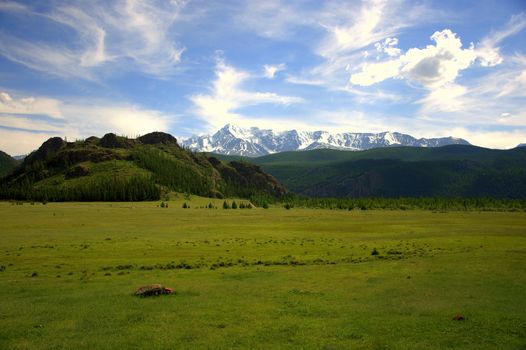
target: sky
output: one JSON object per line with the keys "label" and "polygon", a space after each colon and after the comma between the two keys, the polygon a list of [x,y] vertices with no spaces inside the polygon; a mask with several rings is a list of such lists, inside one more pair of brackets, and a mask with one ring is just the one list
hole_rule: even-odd
{"label": "sky", "polygon": [[417,137],[461,137],[476,145],[504,149],[526,142],[526,0],[422,0],[330,0],[322,1],[254,0],[236,1],[180,0],[22,1],[0,0],[0,149],[12,155],[28,154],[51,136],[61,136],[70,141],[111,132],[132,137],[154,131],[166,131],[179,138],[212,133],[226,124],[282,130],[325,130],[333,132],[368,132],[399,131]]}

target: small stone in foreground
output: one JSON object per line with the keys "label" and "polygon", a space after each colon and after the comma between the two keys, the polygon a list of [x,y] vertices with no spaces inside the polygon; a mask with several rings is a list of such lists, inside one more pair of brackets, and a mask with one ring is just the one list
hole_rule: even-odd
{"label": "small stone in foreground", "polygon": [[174,294],[174,289],[165,287],[160,284],[151,284],[153,285],[148,285],[142,286],[137,289],[135,293],[136,296],[146,297],[147,296],[157,296],[165,294]]}

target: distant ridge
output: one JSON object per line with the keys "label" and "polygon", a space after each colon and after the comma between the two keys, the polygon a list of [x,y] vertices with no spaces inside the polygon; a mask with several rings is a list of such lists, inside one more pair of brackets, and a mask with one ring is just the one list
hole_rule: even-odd
{"label": "distant ridge", "polygon": [[207,152],[228,155],[236,155],[250,157],[257,157],[282,152],[291,151],[321,149],[331,149],[355,151],[386,147],[399,146],[426,147],[438,147],[455,144],[468,145],[471,143],[463,139],[450,137],[428,139],[424,138],[417,139],[412,136],[396,132],[368,133],[331,133],[324,131],[316,131],[312,132],[292,130],[280,132],[275,132],[269,129],[260,129],[256,127],[242,128],[231,124],[227,124],[213,135],[194,136],[181,142],[183,146],[192,150],[200,152]]}
{"label": "distant ridge", "polygon": [[[293,192],[304,195],[318,197],[442,197],[465,198],[483,197],[492,198],[526,198],[526,147],[503,150],[488,149],[469,145],[450,145],[436,148],[408,147],[387,147],[355,152],[321,149],[302,152],[286,152],[249,159],[278,180]],[[239,156],[223,156],[219,158],[231,160]]]}

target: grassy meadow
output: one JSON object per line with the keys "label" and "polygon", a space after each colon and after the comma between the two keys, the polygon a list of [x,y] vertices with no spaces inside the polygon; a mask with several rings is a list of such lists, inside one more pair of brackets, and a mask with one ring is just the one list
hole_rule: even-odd
{"label": "grassy meadow", "polygon": [[[261,208],[229,210],[221,209],[223,201],[196,197],[186,200],[180,196],[161,209],[160,202],[121,203],[59,203],[14,205],[6,202],[0,203],[0,349],[232,349],[526,349],[526,212],[460,212],[344,210]],[[176,294],[147,298],[133,297],[136,287],[152,283],[161,283],[176,290]],[[219,209],[204,209],[210,201]],[[455,315],[463,315],[464,321],[452,320]],[[191,209],[182,209],[183,201],[190,205]]]}

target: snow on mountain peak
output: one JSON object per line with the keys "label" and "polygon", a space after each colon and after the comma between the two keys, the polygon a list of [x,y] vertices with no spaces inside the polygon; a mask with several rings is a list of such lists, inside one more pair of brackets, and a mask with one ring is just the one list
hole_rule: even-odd
{"label": "snow on mountain peak", "polygon": [[368,133],[331,133],[321,130],[312,132],[292,130],[278,132],[268,129],[260,129],[256,127],[244,128],[231,124],[227,124],[213,135],[195,136],[182,141],[182,145],[195,151],[210,152],[232,155],[255,157],[278,152],[328,148],[354,151],[380,147],[399,146],[430,147],[437,147],[452,144],[469,144],[466,140],[449,137],[447,138],[417,139],[409,135],[396,132]]}

